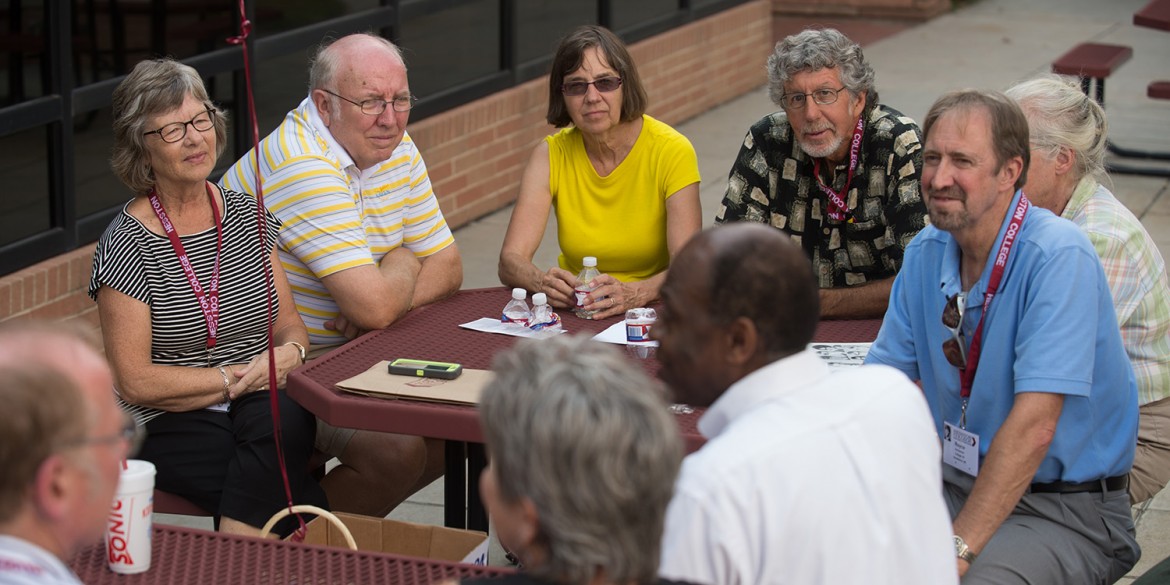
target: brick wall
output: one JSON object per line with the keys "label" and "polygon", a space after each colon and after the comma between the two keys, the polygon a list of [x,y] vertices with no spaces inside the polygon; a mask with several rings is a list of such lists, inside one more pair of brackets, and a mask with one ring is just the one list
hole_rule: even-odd
{"label": "brick wall", "polygon": [[99,321],[96,304],[86,295],[92,263],[92,258],[96,245],[91,244],[0,278],[0,321],[15,316],[54,320],[67,319],[79,319],[97,329]]}
{"label": "brick wall", "polygon": [[772,0],[774,12],[780,15],[803,15],[836,16],[917,20],[925,20],[946,12],[951,8],[951,0]]}
{"label": "brick wall", "polygon": [[[523,168],[536,142],[555,130],[543,120],[547,105],[547,78],[540,78],[410,125],[410,132],[423,153],[440,205],[453,229],[510,204],[516,197]],[[649,95],[649,114],[671,125],[682,122],[764,84],[765,78],[761,54],[771,45],[771,0],[756,0],[640,42],[630,47]],[[0,321],[15,317],[80,320],[96,328],[98,324],[96,305],[86,295],[94,245],[90,245],[0,278]]]}

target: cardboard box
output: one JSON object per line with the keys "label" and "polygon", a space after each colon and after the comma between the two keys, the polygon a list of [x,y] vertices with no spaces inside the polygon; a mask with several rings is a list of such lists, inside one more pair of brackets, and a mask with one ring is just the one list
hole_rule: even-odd
{"label": "cardboard box", "polygon": [[[488,534],[481,532],[410,523],[346,513],[336,512],[336,516],[346,525],[360,550],[389,553],[487,566],[488,546]],[[344,536],[326,519],[318,517],[310,520],[304,543],[347,548]]]}

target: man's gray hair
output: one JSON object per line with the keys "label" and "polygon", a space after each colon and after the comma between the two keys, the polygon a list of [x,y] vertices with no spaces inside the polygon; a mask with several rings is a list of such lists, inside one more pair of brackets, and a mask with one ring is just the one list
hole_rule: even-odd
{"label": "man's gray hair", "polygon": [[496,357],[493,367],[496,376],[481,395],[480,415],[500,497],[512,503],[524,498],[531,500],[538,514],[538,542],[547,549],[547,563],[529,571],[557,582],[587,583],[600,568],[610,582],[655,582],[665,514],[681,462],[682,448],[678,427],[665,402],[663,388],[614,347],[582,337],[564,334],[550,339],[521,341],[515,348]]}
{"label": "man's gray hair", "polygon": [[1099,104],[1082,91],[1078,80],[1074,77],[1046,75],[1018,84],[1004,92],[1019,105],[1027,118],[1032,145],[1050,159],[1055,157],[1060,147],[1066,147],[1074,153],[1076,179],[1090,175],[1099,182],[1106,178],[1105,163],[1107,132],[1108,128],[1105,113]]}
{"label": "man's gray hair", "polygon": [[853,96],[859,96],[863,91],[867,93],[867,107],[878,103],[878,96],[874,84],[875,75],[872,66],[865,60],[861,47],[836,29],[827,28],[823,29],[807,29],[797,34],[789,36],[776,44],[774,53],[768,58],[769,96],[775,104],[781,104],[781,99],[785,92],[784,84],[797,74],[806,71],[813,72],[827,68],[837,69],[842,83]]}

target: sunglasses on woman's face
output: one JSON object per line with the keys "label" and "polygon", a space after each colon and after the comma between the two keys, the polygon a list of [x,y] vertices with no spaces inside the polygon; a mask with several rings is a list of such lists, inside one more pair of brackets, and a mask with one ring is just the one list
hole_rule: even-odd
{"label": "sunglasses on woman's face", "polygon": [[966,342],[961,329],[963,315],[965,308],[965,293],[956,293],[948,298],[942,314],[942,324],[951,332],[951,339],[946,340],[942,346],[944,354],[950,364],[958,369],[965,369],[967,364],[966,355]]}
{"label": "sunglasses on woman's face", "polygon": [[591,82],[579,81],[573,81],[567,82],[562,85],[562,93],[567,96],[581,96],[586,94],[590,85],[593,85],[599,92],[606,93],[614,91],[620,87],[622,83],[622,78],[616,77],[602,77]]}

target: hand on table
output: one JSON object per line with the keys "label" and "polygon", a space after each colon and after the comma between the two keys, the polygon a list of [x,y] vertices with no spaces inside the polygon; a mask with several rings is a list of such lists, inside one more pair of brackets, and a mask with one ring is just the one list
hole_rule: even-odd
{"label": "hand on table", "polygon": [[[247,393],[267,390],[269,379],[268,352],[264,351],[254,357],[245,365],[225,366],[229,376],[229,380],[236,380],[229,387],[229,397],[233,400]],[[282,388],[286,385],[287,374],[301,364],[299,351],[290,345],[282,345],[274,348],[276,363],[277,388]]]}

